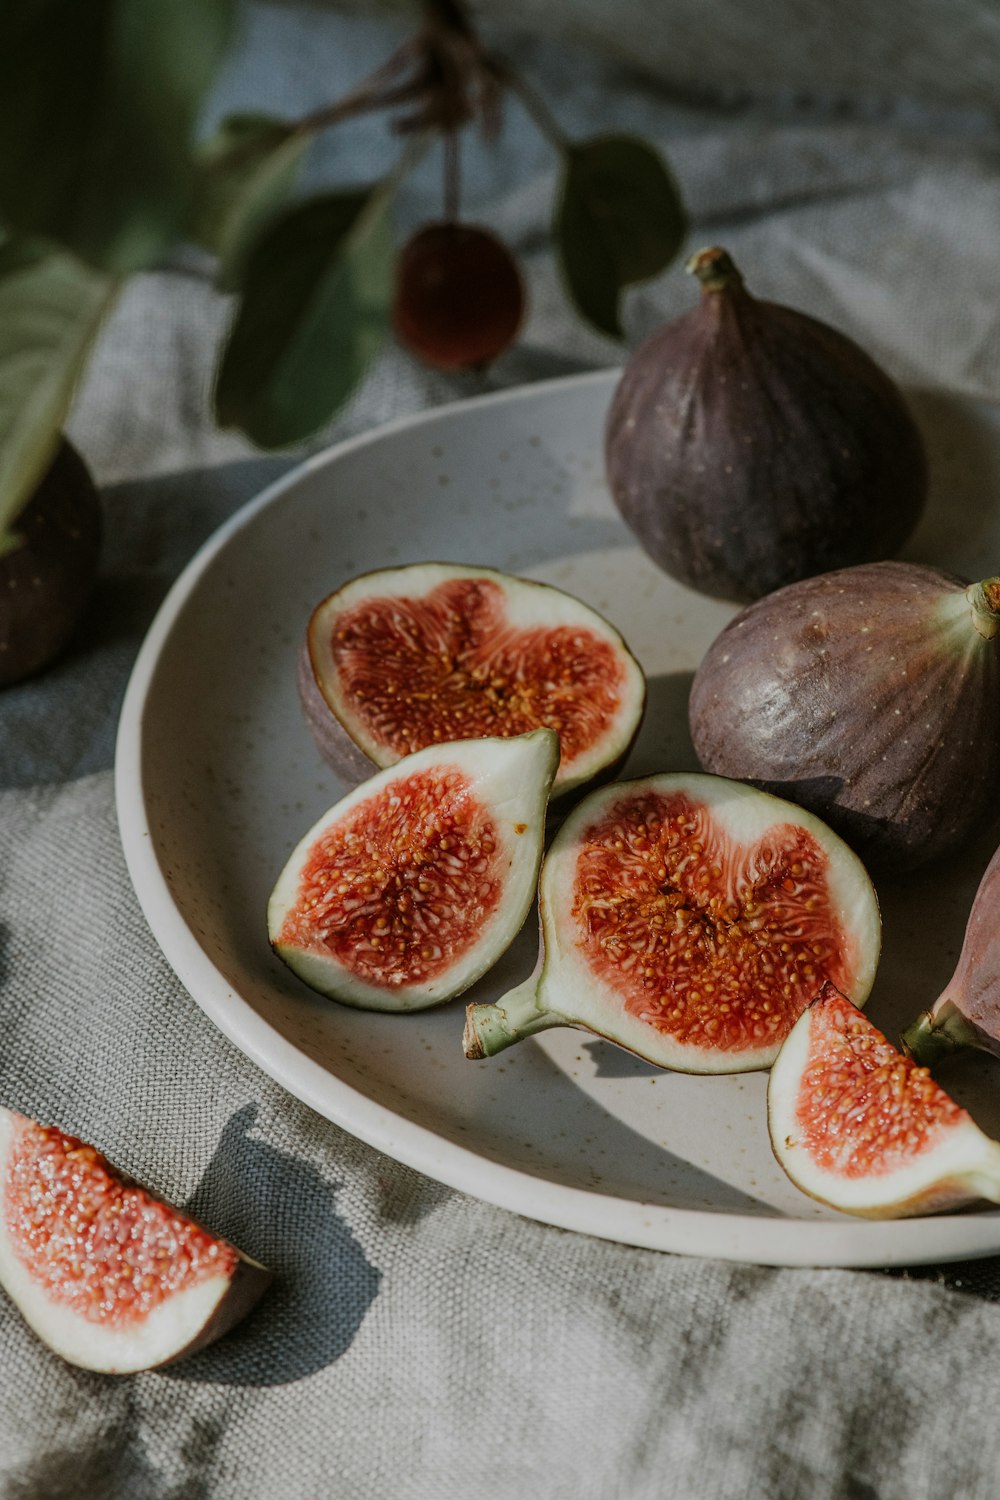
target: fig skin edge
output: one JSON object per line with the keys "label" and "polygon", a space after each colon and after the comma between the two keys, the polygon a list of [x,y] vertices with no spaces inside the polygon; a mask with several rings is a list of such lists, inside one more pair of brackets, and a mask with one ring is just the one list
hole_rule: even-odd
{"label": "fig skin edge", "polygon": [[913,869],[959,849],[974,829],[991,817],[1000,783],[1000,638],[1000,579],[973,584],[936,568],[887,560],[802,580],[748,606],[723,629],[703,657],[692,686],[688,715],[695,752],[705,770],[748,781],[806,806],[836,829],[878,873]]}
{"label": "fig skin edge", "polygon": [[836,329],[794,309],[752,297],[726,251],[713,246],[693,256],[686,267],[701,283],[701,304],[651,335],[627,362],[610,408],[605,435],[606,470],[612,495],[626,522],[657,565],[688,586],[709,595],[745,603],[802,577],[893,555],[914,530],[925,506],[929,471],[922,436],[897,386],[863,349]]}

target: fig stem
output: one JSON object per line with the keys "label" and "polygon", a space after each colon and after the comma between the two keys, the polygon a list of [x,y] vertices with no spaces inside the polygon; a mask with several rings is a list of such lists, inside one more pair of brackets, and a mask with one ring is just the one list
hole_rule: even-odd
{"label": "fig stem", "polygon": [[714,246],[702,249],[690,257],[685,266],[687,272],[697,277],[704,291],[709,292],[718,292],[743,288],[743,277],[729,255],[723,248]]}
{"label": "fig stem", "polygon": [[922,1012],[900,1036],[900,1048],[920,1066],[932,1068],[947,1057],[963,1049],[982,1046],[975,1029],[958,1008],[950,1002],[945,1002],[938,1010]]}
{"label": "fig stem", "polygon": [[466,1057],[476,1060],[490,1056],[539,1031],[563,1024],[563,1018],[552,1012],[540,1010],[537,1004],[538,979],[536,975],[509,992],[494,1004],[471,1004],[467,1008],[463,1045]]}
{"label": "fig stem", "polygon": [[987,640],[993,639],[1000,631],[1000,577],[992,577],[970,586],[965,593],[972,608],[975,627],[978,633]]}

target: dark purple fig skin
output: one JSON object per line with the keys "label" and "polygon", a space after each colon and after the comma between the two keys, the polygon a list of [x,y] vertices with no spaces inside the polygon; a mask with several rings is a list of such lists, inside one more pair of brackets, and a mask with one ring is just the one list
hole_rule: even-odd
{"label": "dark purple fig skin", "polygon": [[689,714],[693,744],[704,770],[752,782],[811,809],[836,829],[874,867],[905,870],[936,859],[962,845],[972,830],[996,817],[1000,772],[1000,635],[986,637],[1000,626],[1000,582],[978,586],[979,608],[973,607],[965,581],[930,567],[890,561],[859,566],[795,583],[747,607],[728,624],[706,653],[692,685]]}
{"label": "dark purple fig skin", "polygon": [[932,1009],[919,1017],[903,1034],[901,1045],[920,1064],[930,1066],[949,1053],[968,1046],[988,1051],[1000,1058],[1000,852],[998,848],[979,885],[969,917],[959,959],[953,976]]}
{"label": "dark purple fig skin", "polygon": [[297,683],[300,702],[305,719],[322,757],[347,787],[351,788],[372,776],[378,767],[351,737],[340,720],[331,709],[318,686],[316,672],[306,639],[303,643],[298,659]]}
{"label": "dark purple fig skin", "polygon": [[927,498],[927,463],[922,437],[896,385],[860,347],[831,327],[789,307],[752,298],[724,250],[701,251],[687,266],[703,281],[701,305],[655,333],[630,357],[613,399],[606,428],[606,469],[615,504],[645,550],[664,571],[705,594],[740,601],[750,601],[802,577],[894,555],[915,528]]}
{"label": "dark purple fig skin", "polygon": [[102,527],[101,505],[96,487],[80,454],[63,439],[52,464],[31,499],[12,525],[22,543],[0,557],[0,687],[11,685],[42,669],[66,646],[89,600],[97,577]]}

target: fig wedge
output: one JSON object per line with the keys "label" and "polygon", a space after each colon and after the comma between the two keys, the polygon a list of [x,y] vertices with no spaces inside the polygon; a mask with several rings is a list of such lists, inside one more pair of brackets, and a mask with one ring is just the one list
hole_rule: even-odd
{"label": "fig wedge", "polygon": [[558,763],[559,741],[553,730],[541,729],[513,738],[483,738],[427,747],[375,776],[342,799],[311,828],[292,853],[275,886],[268,908],[268,930],[275,953],[310,987],[339,1001],[366,1009],[400,1011],[426,1008],[458,995],[494,964],[520,930],[534,897],[543,844],[547,798]]}
{"label": "fig wedge", "polygon": [[322,601],[312,614],[299,664],[299,692],[305,715],[323,757],[349,785],[427,745],[477,737],[513,736],[546,726],[558,731],[562,755],[552,794],[557,797],[600,777],[609,777],[623,761],[637,733],[645,705],[645,678],[619,633],[586,604],[556,588],[485,568],[427,562],[365,574],[352,580]]}
{"label": "fig wedge", "polygon": [[98,1151],[57,1128],[41,1125],[11,1110],[0,1107],[0,1282],[36,1334],[65,1360],[82,1368],[121,1375],[173,1362],[220,1337],[251,1309],[271,1281],[270,1271],[118,1172]]}
{"label": "fig wedge", "polygon": [[1000,1144],[990,1139],[921,1066],[897,1051],[878,1029],[832,984],[828,982],[794,1027],[774,1063],[768,1083],[768,1117],[773,1153],[792,1181],[808,1195],[843,1212],[871,1218],[890,1218],[938,1212],[985,1198],[1000,1203]]}
{"label": "fig wedge", "polygon": [[931,1067],[949,1054],[972,1046],[1000,1057],[1000,848],[987,866],[974,899],[956,969],[944,991],[928,1012],[922,1012],[901,1036],[901,1046],[917,1063]]}
{"label": "fig wedge", "polygon": [[601,788],[585,797],[559,830],[544,861],[540,882],[541,952],[532,977],[493,1005],[468,1006],[464,1048],[469,1058],[483,1058],[550,1026],[577,1026],[606,1038],[663,1068],[694,1073],[730,1073],[768,1067],[796,1019],[826,978],[833,978],[862,1004],[870,991],[879,955],[881,930],[876,897],[867,873],[853,852],[819,820],[796,806],[738,783],[705,775],[665,774]]}

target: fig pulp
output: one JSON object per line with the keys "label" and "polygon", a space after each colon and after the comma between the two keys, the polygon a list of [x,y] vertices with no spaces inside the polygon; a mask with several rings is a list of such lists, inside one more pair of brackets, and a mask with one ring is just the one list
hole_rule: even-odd
{"label": "fig pulp", "polygon": [[511,736],[546,726],[558,731],[562,755],[552,795],[562,794],[620,765],[637,733],[645,702],[645,677],[619,634],[589,606],[557,589],[490,570],[435,562],[368,573],[352,580],[323,601],[311,615],[299,672],[300,697],[321,752],[341,777],[351,784],[427,745],[482,736]]}
{"label": "fig pulp", "polygon": [[92,1147],[52,1126],[45,1126],[0,1107],[0,1282],[39,1337],[71,1364],[108,1373],[130,1373],[171,1362],[213,1341],[235,1324],[255,1304],[271,1279],[270,1272],[179,1210],[164,1203],[122,1175]]}
{"label": "fig pulp", "polygon": [[702,283],[701,305],[655,333],[629,359],[611,404],[606,432],[606,468],[612,496],[642,546],[663,570],[703,593],[741,601],[751,600],[804,576],[893,555],[914,529],[926,500],[927,467],[922,438],[895,384],[857,344],[825,324],[785,306],[754,299],[725,251],[714,247],[695,254],[687,267]]}
{"label": "fig pulp", "polygon": [[993,818],[1000,779],[1000,578],[973,585],[931,567],[883,561],[795,583],[746,608],[727,625],[707,652],[695,676],[690,697],[691,735],[700,763],[708,772],[747,780],[803,804],[837,829],[865,859],[885,869],[914,867],[959,848],[973,829]]}
{"label": "fig pulp", "polygon": [[946,988],[930,1010],[921,1014],[900,1038],[902,1047],[917,1063],[931,1067],[949,1053],[969,1047],[979,1048],[1000,1057],[1000,852],[998,848],[980,882],[969,917],[957,966]]}
{"label": "fig pulp", "polygon": [[542,729],[511,739],[488,738],[427,747],[377,775],[338,802],[301,840],[278,879],[268,907],[268,929],[275,952],[311,987],[335,999],[366,1009],[397,1011],[424,1009],[459,994],[495,963],[519,931],[534,897],[543,842],[547,798],[558,760],[558,738],[552,730]]}
{"label": "fig pulp", "polygon": [[873,981],[880,948],[880,921],[875,894],[862,864],[841,840],[815,818],[790,804],[734,782],[702,775],[666,774],[601,788],[584,799],[561,827],[545,859],[540,880],[541,954],[535,974],[495,1004],[468,1007],[465,1046],[467,1057],[482,1058],[547,1027],[570,1025],[590,1030],[662,1067],[697,1073],[727,1073],[767,1067],[796,1019],[827,977],[864,1003]]}
{"label": "fig pulp", "polygon": [[871,1218],[901,1217],[961,1206],[982,1197],[1000,1203],[1000,1144],[987,1137],[921,1066],[899,1052],[832,983],[827,983],[793,1028],[774,1063],[768,1083],[768,1124],[776,1157],[793,1182],[811,1196],[841,1211]]}

